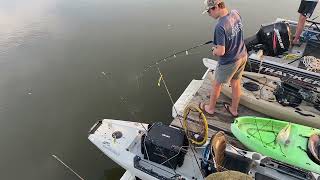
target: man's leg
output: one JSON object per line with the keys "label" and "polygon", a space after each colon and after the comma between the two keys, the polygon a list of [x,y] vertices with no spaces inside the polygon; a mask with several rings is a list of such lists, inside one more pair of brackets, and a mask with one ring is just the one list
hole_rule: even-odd
{"label": "man's leg", "polygon": [[232,96],[232,103],[230,109],[231,113],[236,116],[238,115],[238,107],[241,95],[241,88],[240,79],[233,79],[231,80]]}
{"label": "man's leg", "polygon": [[299,42],[300,36],[304,28],[307,17],[302,15],[303,14],[300,14],[298,24],[296,30],[295,36],[293,42],[293,44],[298,44]]}
{"label": "man's leg", "polygon": [[204,110],[211,114],[213,114],[215,111],[215,107],[218,99],[220,95],[221,89],[222,84],[218,82],[215,79],[213,82],[213,90],[211,92],[210,96],[210,100],[209,105],[205,105]]}

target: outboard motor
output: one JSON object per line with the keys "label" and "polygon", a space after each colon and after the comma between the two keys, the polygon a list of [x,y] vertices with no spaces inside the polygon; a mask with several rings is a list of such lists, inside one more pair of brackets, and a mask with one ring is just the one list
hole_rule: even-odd
{"label": "outboard motor", "polygon": [[263,44],[263,48],[265,53],[265,55],[272,56],[277,56],[282,54],[288,50],[291,44],[290,40],[291,36],[290,29],[288,24],[284,22],[278,22],[266,25],[262,25],[258,33],[258,39],[261,44]]}

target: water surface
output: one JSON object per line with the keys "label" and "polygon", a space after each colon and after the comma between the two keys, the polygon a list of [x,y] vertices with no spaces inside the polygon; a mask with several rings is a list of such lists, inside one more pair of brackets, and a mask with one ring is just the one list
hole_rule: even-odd
{"label": "water surface", "polygon": [[[138,1],[126,0],[119,1],[113,0],[14,0],[12,1],[3,1],[0,10],[0,138],[1,146],[0,179],[45,179],[49,180],[64,179],[78,179],[50,155],[55,154],[86,179],[118,179],[124,171],[87,140],[87,131],[98,119],[107,118],[146,122],[162,121],[169,124],[171,120],[171,103],[163,86],[157,87],[158,76],[156,69],[150,69],[138,83],[136,76],[142,72],[145,67],[170,54],[207,41],[211,39],[211,27],[216,21],[203,14],[203,1],[185,0],[170,1],[166,0],[142,0]],[[242,16],[246,35],[250,35],[259,29],[260,24],[273,21],[278,17],[296,20],[298,16],[296,12],[300,1],[284,0],[280,1],[248,0],[228,0],[227,5],[233,9],[238,9]],[[188,56],[180,56],[160,66],[172,96],[175,101],[192,79],[200,79],[205,69],[201,62],[201,57],[210,57],[208,46],[189,52]],[[320,13],[318,5],[315,14]]]}

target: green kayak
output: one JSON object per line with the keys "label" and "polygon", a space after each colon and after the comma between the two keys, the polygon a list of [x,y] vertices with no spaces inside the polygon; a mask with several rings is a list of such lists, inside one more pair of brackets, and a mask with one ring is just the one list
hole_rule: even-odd
{"label": "green kayak", "polygon": [[231,128],[232,132],[238,140],[250,149],[272,158],[279,161],[307,170],[320,174],[320,163],[315,160],[309,152],[308,143],[310,148],[310,143],[309,139],[312,134],[317,136],[320,134],[320,130],[313,128],[288,122],[265,118],[256,117],[248,116],[243,116],[235,119],[234,123],[232,123]]}

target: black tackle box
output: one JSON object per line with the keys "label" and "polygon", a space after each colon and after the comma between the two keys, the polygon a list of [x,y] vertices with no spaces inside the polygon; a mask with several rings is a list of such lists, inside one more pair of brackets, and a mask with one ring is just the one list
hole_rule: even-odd
{"label": "black tackle box", "polygon": [[[144,155],[144,159],[149,159],[150,161],[158,163],[173,169],[177,169],[177,166],[182,166],[188,145],[188,141],[184,131],[179,129],[168,126],[158,122],[151,125],[148,131],[147,135],[142,136],[141,146],[141,150]],[[180,147],[184,146],[183,149]]]}

